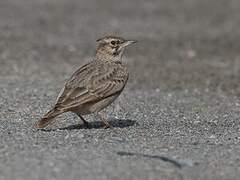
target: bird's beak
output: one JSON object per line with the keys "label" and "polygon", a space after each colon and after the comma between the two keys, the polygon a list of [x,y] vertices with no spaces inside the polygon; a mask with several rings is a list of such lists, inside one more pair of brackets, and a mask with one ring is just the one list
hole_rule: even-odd
{"label": "bird's beak", "polygon": [[132,44],[137,42],[138,41],[130,40],[126,40],[122,45],[122,47],[125,47]]}

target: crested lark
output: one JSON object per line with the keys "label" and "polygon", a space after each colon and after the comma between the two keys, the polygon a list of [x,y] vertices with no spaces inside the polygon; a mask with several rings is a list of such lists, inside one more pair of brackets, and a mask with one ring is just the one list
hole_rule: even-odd
{"label": "crested lark", "polygon": [[45,127],[53,122],[54,118],[59,115],[66,112],[73,112],[77,114],[81,119],[87,127],[88,123],[82,116],[83,115],[89,114],[97,112],[101,118],[106,128],[110,126],[104,114],[99,111],[111,104],[120,94],[124,88],[127,82],[129,74],[125,65],[121,61],[123,52],[126,46],[136,42],[137,41],[126,40],[120,37],[111,36],[107,36],[97,40],[97,47],[96,54],[93,60],[85,65],[79,68],[68,80],[58,96],[56,103],[53,109],[43,116],[36,124],[36,128],[40,129]]}

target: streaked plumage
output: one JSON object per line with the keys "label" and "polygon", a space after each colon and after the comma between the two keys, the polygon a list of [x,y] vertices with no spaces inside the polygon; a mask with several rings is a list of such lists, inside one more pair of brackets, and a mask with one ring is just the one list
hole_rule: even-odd
{"label": "streaked plumage", "polygon": [[[98,45],[96,55],[93,61],[79,68],[71,77],[65,84],[58,97],[55,105],[53,109],[48,112],[42,119],[37,122],[36,127],[39,128],[44,128],[53,121],[55,117],[65,112],[69,112],[70,111],[76,113],[83,121],[87,126],[87,122],[83,119],[82,115],[90,114],[96,112],[100,112],[101,110],[109,105],[117,98],[124,88],[129,76],[127,68],[121,61],[123,51],[126,46],[133,43],[135,41],[129,41],[119,37],[108,36],[98,40]],[[106,122],[106,119],[102,119],[107,127],[110,125]]]}

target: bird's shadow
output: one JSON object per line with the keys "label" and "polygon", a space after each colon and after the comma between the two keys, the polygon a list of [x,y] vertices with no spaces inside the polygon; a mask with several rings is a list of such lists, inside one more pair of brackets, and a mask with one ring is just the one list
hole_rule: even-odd
{"label": "bird's shadow", "polygon": [[[66,127],[55,129],[43,129],[41,130],[46,131],[63,130],[68,130],[85,129],[100,129],[104,128],[104,123],[101,121],[95,121],[93,122],[88,122],[88,126],[84,125],[85,124],[80,124],[70,125]],[[112,119],[108,121],[111,126],[111,127],[122,128],[129,127],[134,125],[137,124],[135,120],[125,119]]]}

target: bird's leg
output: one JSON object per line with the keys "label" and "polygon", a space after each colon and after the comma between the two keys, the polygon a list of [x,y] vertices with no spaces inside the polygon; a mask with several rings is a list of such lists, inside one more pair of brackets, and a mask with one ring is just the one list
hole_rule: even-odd
{"label": "bird's leg", "polygon": [[112,127],[107,120],[106,115],[104,112],[98,112],[98,115],[103,122],[104,123],[104,127],[105,129],[110,128]]}
{"label": "bird's leg", "polygon": [[82,117],[82,114],[81,116],[78,112],[77,114],[81,120],[82,120],[84,125],[87,127],[89,127],[89,123]]}
{"label": "bird's leg", "polygon": [[126,110],[123,105],[123,103],[120,97],[119,98],[118,103],[114,106],[113,107],[113,112],[117,112],[116,113],[115,117],[118,118],[119,118],[119,114],[121,114],[121,110],[124,114],[124,118],[127,118],[125,116],[126,112],[125,114]]}

